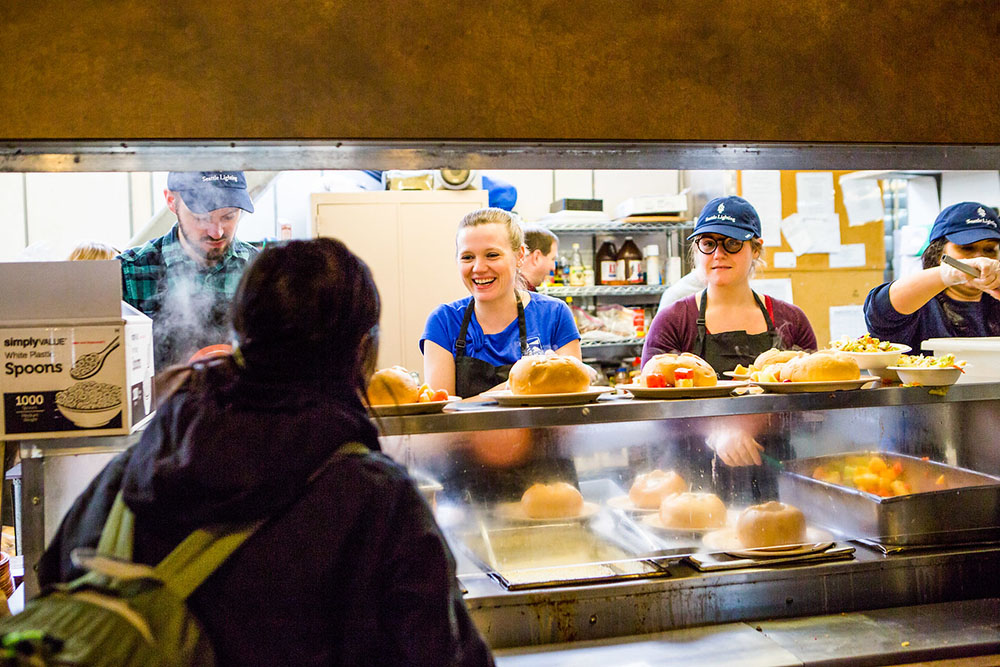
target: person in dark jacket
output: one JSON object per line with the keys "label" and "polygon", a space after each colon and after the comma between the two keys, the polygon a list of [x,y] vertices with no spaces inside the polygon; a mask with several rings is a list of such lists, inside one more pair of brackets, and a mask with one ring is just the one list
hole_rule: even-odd
{"label": "person in dark jacket", "polygon": [[[118,489],[136,517],[134,560],[155,565],[195,528],[211,524],[270,519],[196,591],[188,603],[210,637],[221,664],[382,665],[492,665],[491,653],[471,621],[457,584],[454,561],[427,504],[404,469],[384,456],[361,399],[377,353],[378,294],[368,267],[337,240],[317,239],[267,248],[245,274],[233,302],[233,322],[239,347],[233,356],[190,367],[180,387],[164,401],[138,443],[112,461],[71,507],[37,569],[41,585],[73,579],[78,574],[69,557],[74,548],[95,546]],[[363,443],[371,453],[338,456],[310,483],[306,482],[345,442]]]}

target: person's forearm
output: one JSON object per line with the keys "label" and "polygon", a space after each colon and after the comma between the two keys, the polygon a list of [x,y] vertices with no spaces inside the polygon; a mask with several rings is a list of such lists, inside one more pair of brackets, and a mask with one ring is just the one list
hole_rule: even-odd
{"label": "person's forearm", "polygon": [[907,315],[916,312],[946,287],[940,276],[939,267],[933,267],[895,281],[889,286],[889,300],[894,309],[901,314]]}

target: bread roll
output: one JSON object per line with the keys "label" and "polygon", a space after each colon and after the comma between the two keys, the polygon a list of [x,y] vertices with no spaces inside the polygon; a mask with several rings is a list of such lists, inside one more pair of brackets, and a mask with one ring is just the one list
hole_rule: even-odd
{"label": "bread roll", "polygon": [[797,350],[780,350],[776,348],[772,348],[758,355],[752,365],[755,370],[762,370],[771,364],[784,363],[794,358],[805,355],[805,352]]}
{"label": "bread roll", "polygon": [[582,496],[576,488],[566,482],[558,482],[553,484],[535,483],[525,491],[521,499],[521,509],[528,518],[544,519],[569,518],[579,516],[583,509],[584,503]]}
{"label": "bread roll", "polygon": [[380,370],[375,372],[369,384],[367,391],[368,402],[372,405],[394,405],[418,402],[419,392],[419,385],[412,375],[404,368],[397,366]]}
{"label": "bread roll", "polygon": [[511,392],[517,395],[570,393],[583,391],[590,386],[590,373],[580,360],[572,356],[548,355],[524,356],[514,364],[509,374],[508,382]]}
{"label": "bread roll", "polygon": [[686,492],[665,497],[661,504],[659,514],[662,525],[666,527],[684,530],[703,530],[721,528],[726,524],[726,507],[719,497],[710,493]]}
{"label": "bread roll", "polygon": [[657,469],[637,476],[629,491],[629,498],[636,507],[647,509],[658,509],[664,497],[677,493],[685,492],[688,487],[683,478],[675,472]]}
{"label": "bread roll", "polygon": [[736,531],[738,539],[747,548],[753,548],[799,544],[806,540],[806,524],[804,516],[798,508],[775,501],[749,507],[742,512],[737,521]]}
{"label": "bread roll", "polygon": [[642,384],[646,386],[646,377],[652,373],[660,373],[664,378],[666,386],[671,387],[676,385],[674,373],[675,369],[681,367],[690,369],[694,371],[694,386],[715,386],[718,382],[718,378],[714,369],[705,361],[696,355],[684,352],[679,355],[666,353],[656,355],[647,361],[642,370]]}
{"label": "bread roll", "polygon": [[780,372],[780,381],[804,382],[855,380],[860,378],[860,369],[856,361],[849,355],[839,351],[825,350],[813,354],[795,358],[785,364]]}

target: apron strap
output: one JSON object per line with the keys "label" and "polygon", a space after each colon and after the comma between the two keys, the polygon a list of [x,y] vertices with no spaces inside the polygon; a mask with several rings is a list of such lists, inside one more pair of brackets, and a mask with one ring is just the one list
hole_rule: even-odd
{"label": "apron strap", "polygon": [[474,312],[475,301],[472,297],[464,315],[458,338],[455,345],[455,357],[458,358],[465,356],[466,341],[468,328],[472,316]]}
{"label": "apron strap", "polygon": [[699,308],[699,316],[697,320],[697,339],[700,343],[698,354],[701,358],[705,359],[705,349],[707,338],[706,313],[707,297],[707,289],[701,292]]}
{"label": "apron strap", "polygon": [[526,324],[523,306],[518,292],[516,290],[515,292],[517,307],[517,313],[520,341],[521,356],[525,356],[528,354],[528,350],[526,334]]}
{"label": "apron strap", "polygon": [[755,300],[758,306],[761,311],[766,323],[768,333],[775,333],[775,329],[774,324],[769,312],[756,292],[752,291]]}

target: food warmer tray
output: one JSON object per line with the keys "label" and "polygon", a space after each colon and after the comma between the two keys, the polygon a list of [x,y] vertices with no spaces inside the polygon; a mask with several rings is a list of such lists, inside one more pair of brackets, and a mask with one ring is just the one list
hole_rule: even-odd
{"label": "food warmer tray", "polygon": [[[822,524],[848,538],[866,538],[886,547],[923,546],[991,541],[1000,539],[1000,478],[957,467],[892,452],[852,452],[786,461],[778,480],[780,500],[800,508],[811,522]],[[908,495],[885,498],[844,486],[813,479],[812,472],[817,466],[843,463],[845,459],[864,455],[881,457],[890,467],[897,461],[903,465],[905,478],[914,492]],[[934,483],[942,474],[945,481],[940,487]]]}

